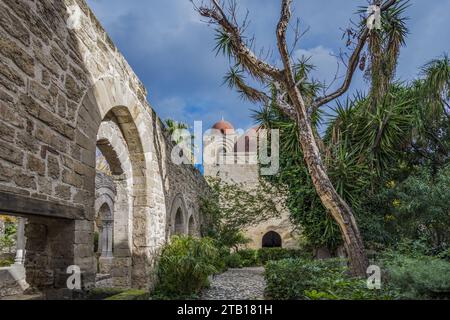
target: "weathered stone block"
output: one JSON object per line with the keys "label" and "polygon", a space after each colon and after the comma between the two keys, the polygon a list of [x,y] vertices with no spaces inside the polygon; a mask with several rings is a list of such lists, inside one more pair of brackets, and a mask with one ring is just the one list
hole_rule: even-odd
{"label": "weathered stone block", "polygon": [[45,162],[37,157],[33,155],[28,155],[27,168],[31,171],[37,173],[42,176],[46,175],[45,174]]}
{"label": "weathered stone block", "polygon": [[55,187],[55,196],[64,200],[70,200],[71,198],[71,190],[70,186],[64,185],[59,185]]}
{"label": "weathered stone block", "polygon": [[16,173],[13,178],[16,185],[22,188],[30,189],[35,190],[37,189],[37,186],[35,177],[33,176],[22,173]]}
{"label": "weathered stone block", "polygon": [[60,177],[60,168],[58,158],[54,157],[56,156],[49,155],[47,161],[47,168],[48,176],[54,179],[59,179]]}
{"label": "weathered stone block", "polygon": [[21,76],[17,74],[17,71],[12,70],[9,66],[1,62],[0,67],[0,82],[4,87],[13,92],[17,92],[18,88],[24,88],[25,86],[25,82]]}
{"label": "weathered stone block", "polygon": [[65,84],[66,93],[68,98],[76,102],[80,101],[83,94],[83,90],[81,88],[72,76],[68,75],[66,75]]}
{"label": "weathered stone block", "polygon": [[2,34],[0,34],[0,54],[10,59],[24,72],[33,78],[35,73],[34,68],[35,66],[34,59],[14,42],[6,37]]}
{"label": "weathered stone block", "polygon": [[66,56],[64,52],[58,47],[54,45],[51,48],[50,53],[51,55],[59,65],[63,71],[67,70],[68,64]]}
{"label": "weathered stone block", "polygon": [[81,188],[83,184],[83,180],[81,176],[74,172],[66,169],[64,169],[62,174],[62,178],[63,182],[68,184],[77,188]]}
{"label": "weathered stone block", "polygon": [[2,13],[0,16],[0,24],[5,30],[9,34],[14,38],[18,39],[26,46],[30,46],[30,35],[28,31],[24,26],[19,19],[18,19],[12,14],[10,10],[1,5],[0,10]]}
{"label": "weathered stone block", "polygon": [[14,171],[12,168],[12,167],[0,163],[0,181],[3,181],[8,182],[12,181],[12,177],[14,176]]}
{"label": "weathered stone block", "polygon": [[12,127],[1,121],[0,122],[0,139],[7,142],[12,143],[14,143],[15,133],[15,129]]}
{"label": "weathered stone block", "polygon": [[24,158],[24,152],[21,150],[9,144],[5,143],[1,143],[0,146],[0,158],[17,165],[22,166]]}
{"label": "weathered stone block", "polygon": [[[43,107],[32,98],[27,95],[20,95],[20,102],[24,107],[26,111],[34,117],[40,120],[46,124],[51,128],[63,135],[72,140],[74,139],[74,129],[68,125],[65,121],[54,115],[54,114]],[[47,101],[47,105],[53,103]],[[47,99],[46,97],[42,99]]]}

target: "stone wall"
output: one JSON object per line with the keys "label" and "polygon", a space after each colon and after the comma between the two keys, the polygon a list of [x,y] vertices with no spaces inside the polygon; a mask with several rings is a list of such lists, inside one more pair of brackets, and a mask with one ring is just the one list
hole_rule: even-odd
{"label": "stone wall", "polygon": [[[132,220],[131,224],[132,286],[139,287],[148,285],[156,254],[166,240],[171,209],[175,199],[181,197],[187,206],[186,216],[194,215],[199,222],[198,196],[208,188],[200,173],[189,166],[176,166],[170,160],[171,144],[166,136],[161,122],[146,100],[146,90],[83,0],[0,0],[0,210],[29,218],[26,229],[27,245],[26,276],[30,285],[47,290],[65,288],[66,268],[73,264],[81,267],[84,288],[92,286],[95,276],[93,238],[95,210],[95,152],[98,140],[97,136],[102,122],[113,120],[120,130],[126,143],[130,169],[128,178],[134,182],[129,186],[132,197],[131,204]],[[106,137],[111,142],[116,137]]]}

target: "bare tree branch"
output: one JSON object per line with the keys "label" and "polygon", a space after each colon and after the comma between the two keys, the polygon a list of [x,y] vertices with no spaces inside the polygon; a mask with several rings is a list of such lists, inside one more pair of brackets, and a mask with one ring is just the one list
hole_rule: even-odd
{"label": "bare tree branch", "polygon": [[234,55],[240,64],[242,64],[251,75],[263,82],[267,82],[273,79],[281,80],[282,76],[282,71],[275,67],[259,59],[249,47],[245,43],[243,40],[240,28],[229,20],[223,9],[217,0],[210,0],[213,6],[211,7],[202,6],[197,9],[201,16],[211,19],[213,23],[220,25],[223,29],[230,36],[232,49]]}
{"label": "bare tree branch", "polygon": [[[345,78],[343,83],[336,91],[332,93],[319,98],[315,101],[311,107],[310,113],[314,113],[317,109],[331,101],[332,101],[343,95],[349,89],[355,70],[357,69],[360,58],[361,53],[363,50],[368,38],[370,34],[370,30],[366,27],[360,36],[353,52],[351,55],[347,64],[347,70]],[[387,10],[395,4],[398,0],[387,0],[381,7],[381,13]]]}

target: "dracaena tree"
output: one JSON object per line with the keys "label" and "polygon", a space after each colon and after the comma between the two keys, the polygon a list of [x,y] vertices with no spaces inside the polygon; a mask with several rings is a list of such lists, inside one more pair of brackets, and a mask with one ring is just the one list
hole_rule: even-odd
{"label": "dracaena tree", "polygon": [[[255,103],[270,105],[275,97],[276,105],[287,116],[296,122],[299,145],[313,185],[322,204],[336,222],[340,229],[349,260],[350,268],[354,275],[362,276],[366,274],[368,262],[364,247],[363,241],[351,208],[338,192],[329,177],[322,153],[322,143],[313,123],[314,115],[325,105],[339,98],[347,92],[354,76],[355,72],[362,63],[362,54],[366,48],[372,48],[380,53],[387,47],[394,60],[396,57],[396,49],[391,47],[400,43],[394,38],[388,38],[387,42],[382,39],[378,39],[378,44],[374,44],[376,31],[368,28],[364,22],[353,32],[349,32],[351,48],[345,63],[346,69],[342,82],[335,91],[325,93],[310,100],[304,92],[304,79],[298,71],[292,57],[293,51],[289,49],[287,41],[287,33],[291,18],[291,10],[292,0],[281,0],[281,9],[279,21],[276,27],[276,39],[279,56],[283,67],[272,65],[255,54],[251,40],[244,35],[247,25],[246,21],[239,25],[236,10],[237,6],[235,1],[231,1],[227,4],[218,0],[206,0],[200,3],[193,2],[195,8],[203,18],[208,19],[208,23],[217,27],[217,49],[227,55],[234,61],[234,67],[227,77],[231,86],[235,88],[245,97]],[[381,13],[385,19],[388,11],[396,4],[398,0],[387,0],[383,3],[379,0],[374,0],[374,5],[378,5]],[[265,92],[246,83],[246,74],[260,83],[262,88],[272,88],[270,93]],[[293,47],[299,45],[301,33],[296,31]],[[379,61],[377,56],[372,56],[373,64],[376,69]],[[376,78],[384,85],[385,79]],[[380,84],[378,92],[383,92]]]}

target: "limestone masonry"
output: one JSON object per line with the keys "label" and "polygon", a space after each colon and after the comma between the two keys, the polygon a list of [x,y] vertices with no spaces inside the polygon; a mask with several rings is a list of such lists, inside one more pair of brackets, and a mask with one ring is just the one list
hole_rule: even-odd
{"label": "limestone masonry", "polygon": [[[159,119],[146,100],[146,90],[83,0],[0,0],[0,212],[26,218],[25,234],[26,242],[25,270],[28,284],[46,293],[48,298],[66,288],[67,266],[74,265],[81,267],[83,288],[93,287],[97,271],[108,272],[118,286],[147,287],[152,284],[151,276],[157,252],[176,227],[192,234],[198,233],[200,222],[198,197],[208,190],[207,183],[194,167],[173,165],[170,160],[171,144]],[[96,153],[97,147],[107,160],[111,173],[108,177],[96,175]],[[94,253],[95,236],[99,236],[97,252]]]}

